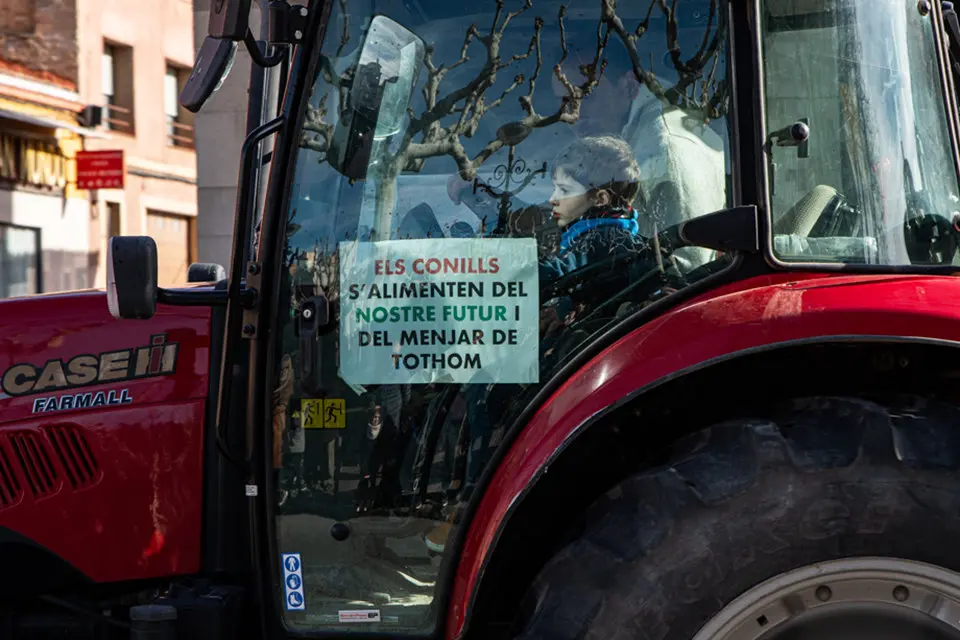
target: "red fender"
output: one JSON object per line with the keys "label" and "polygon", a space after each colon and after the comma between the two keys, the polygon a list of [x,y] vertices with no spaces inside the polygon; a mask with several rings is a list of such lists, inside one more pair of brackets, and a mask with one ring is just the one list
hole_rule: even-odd
{"label": "red fender", "polygon": [[649,322],[601,352],[560,386],[537,412],[510,448],[486,490],[467,531],[449,605],[446,638],[453,640],[462,635],[480,573],[512,506],[565,440],[592,416],[625,397],[653,383],[718,358],[761,347],[820,337],[857,338],[906,337],[954,342],[960,346],[960,279],[948,276],[821,276],[790,274],[780,274],[755,278],[711,291]]}

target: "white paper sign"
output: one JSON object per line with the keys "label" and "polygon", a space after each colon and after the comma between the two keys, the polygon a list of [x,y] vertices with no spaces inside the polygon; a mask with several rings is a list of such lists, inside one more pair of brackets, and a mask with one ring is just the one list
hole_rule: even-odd
{"label": "white paper sign", "polygon": [[371,242],[348,241],[339,243],[340,287],[340,375],[348,384],[508,383],[537,383],[539,375],[539,284],[536,240],[532,238],[489,239],[459,239],[454,238]]}

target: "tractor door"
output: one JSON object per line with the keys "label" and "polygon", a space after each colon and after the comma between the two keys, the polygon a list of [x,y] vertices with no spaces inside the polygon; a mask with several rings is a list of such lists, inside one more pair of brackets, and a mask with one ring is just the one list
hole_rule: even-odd
{"label": "tractor door", "polygon": [[729,34],[725,1],[699,0],[619,5],[593,0],[570,8],[555,0],[478,0],[474,2],[372,0],[366,3],[335,2],[316,59],[302,62],[314,77],[297,114],[302,127],[289,197],[279,219],[268,220],[283,237],[281,261],[280,301],[270,333],[275,356],[272,421],[276,556],[273,569],[285,623],[291,630],[428,634],[440,628],[464,513],[522,413],[571,360],[587,350],[606,329],[662,299],[723,271],[731,257],[680,242],[675,227],[687,219],[735,205],[729,185],[732,111],[727,59]]}

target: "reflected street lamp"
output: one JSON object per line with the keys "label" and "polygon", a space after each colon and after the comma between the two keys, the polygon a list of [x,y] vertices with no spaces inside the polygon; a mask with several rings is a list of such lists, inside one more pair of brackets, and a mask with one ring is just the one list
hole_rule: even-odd
{"label": "reflected street lamp", "polygon": [[[545,175],[547,170],[546,160],[538,170],[529,169],[524,159],[515,159],[515,146],[527,138],[532,131],[532,127],[521,122],[513,122],[502,125],[495,136],[509,148],[507,164],[501,164],[494,168],[493,179],[490,184],[480,182],[479,178],[475,177],[473,183],[473,190],[475,195],[478,188],[484,191],[494,198],[499,200],[498,219],[494,234],[499,235],[505,231],[509,209],[510,199],[521,192],[539,175]],[[511,177],[520,181],[515,190],[511,191]],[[500,192],[496,190],[503,188]]]}

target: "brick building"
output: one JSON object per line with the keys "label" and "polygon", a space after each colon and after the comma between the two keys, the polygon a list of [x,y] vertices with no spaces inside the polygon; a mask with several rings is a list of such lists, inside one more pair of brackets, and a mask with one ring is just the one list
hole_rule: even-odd
{"label": "brick building", "polygon": [[[194,60],[193,11],[191,0],[168,0],[132,3],[127,0],[0,0],[0,297],[105,285],[107,238],[117,234],[152,235],[159,244],[161,283],[185,281],[187,265],[196,257],[197,210],[196,163],[191,115],[178,107],[176,98]],[[76,189],[74,155],[79,150],[120,149],[125,153],[125,188],[84,191]],[[102,106],[102,122],[87,122],[88,106]]]}

